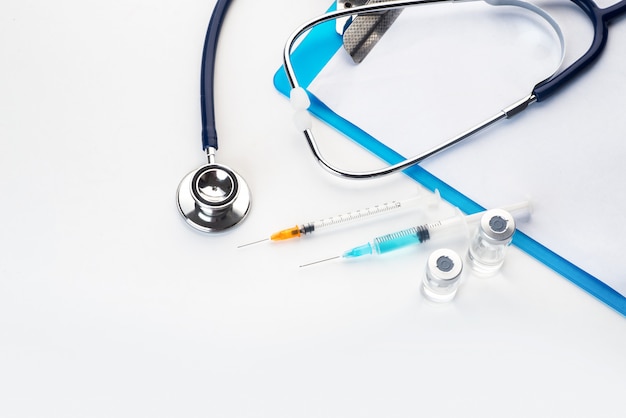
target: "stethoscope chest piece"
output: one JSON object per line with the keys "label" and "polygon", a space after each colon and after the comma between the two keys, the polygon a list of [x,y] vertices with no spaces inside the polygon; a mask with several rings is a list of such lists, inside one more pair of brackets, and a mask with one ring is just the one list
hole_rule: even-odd
{"label": "stethoscope chest piece", "polygon": [[251,200],[249,188],[241,176],[223,165],[217,164],[208,164],[186,175],[180,183],[177,192],[178,208],[186,222],[194,228],[203,232],[220,232],[237,225],[245,218],[249,211]]}

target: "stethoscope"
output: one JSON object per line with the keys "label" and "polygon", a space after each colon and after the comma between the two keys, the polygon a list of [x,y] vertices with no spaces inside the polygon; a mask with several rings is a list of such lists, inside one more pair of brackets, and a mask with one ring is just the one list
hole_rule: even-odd
{"label": "stethoscope", "polygon": [[215,153],[218,147],[214,107],[214,72],[218,37],[230,0],[218,0],[213,11],[207,30],[203,51],[201,77],[202,146],[207,155],[208,163],[186,175],[179,184],[177,192],[178,209],[187,223],[194,228],[203,232],[220,232],[237,225],[245,218],[250,209],[251,197],[249,189],[243,178],[229,167],[215,162]]}
{"label": "stethoscope", "polygon": [[[568,67],[560,71],[565,49],[563,35],[558,25],[545,11],[534,5],[518,0],[483,0],[493,6],[504,5],[522,7],[535,13],[545,20],[555,30],[561,45],[561,62],[552,75],[536,84],[529,95],[468,130],[420,154],[393,165],[372,171],[356,172],[342,170],[329,163],[321,153],[313,134],[307,110],[310,105],[307,92],[299,85],[291,60],[291,53],[299,37],[318,24],[359,14],[370,14],[408,7],[442,2],[479,0],[411,0],[407,1],[386,1],[329,12],[302,25],[287,39],[283,54],[284,68],[292,88],[291,100],[297,112],[297,124],[303,133],[310,149],[320,164],[331,173],[347,178],[360,179],[378,177],[404,170],[464,140],[501,120],[511,118],[532,104],[547,99],[599,57],[606,44],[608,33],[608,24],[626,11],[626,0],[604,9],[600,8],[591,0],[572,0],[590,19],[594,32],[593,40],[586,53]],[[179,211],[188,224],[201,232],[219,232],[239,224],[249,212],[251,199],[249,189],[242,177],[228,167],[215,162],[215,153],[218,148],[214,111],[214,71],[218,37],[230,0],[218,0],[211,16],[204,44],[201,77],[202,146],[208,157],[208,163],[185,176],[179,185],[177,193]]]}
{"label": "stethoscope", "polygon": [[312,132],[310,120],[304,117],[310,103],[307,99],[307,92],[299,85],[291,60],[291,53],[299,37],[317,25],[332,20],[348,17],[359,14],[373,14],[400,8],[444,2],[473,1],[478,0],[413,0],[409,1],[384,1],[330,12],[309,21],[299,27],[289,38],[284,48],[283,57],[285,71],[292,89],[292,103],[295,103],[297,127],[302,131],[310,149],[319,163],[328,171],[344,178],[359,179],[374,178],[404,170],[464,140],[501,120],[511,118],[524,110],[531,104],[545,100],[554,94],[569,81],[598,58],[606,45],[609,23],[626,11],[626,0],[622,0],[618,3],[607,8],[600,8],[591,0],[572,0],[589,18],[593,27],[593,40],[587,51],[577,60],[569,66],[561,70],[565,47],[562,33],[558,25],[545,11],[534,5],[519,0],[483,0],[488,4],[496,6],[505,5],[522,7],[540,16],[554,29],[561,43],[561,62],[552,75],[536,84],[529,95],[468,130],[422,153],[395,164],[375,170],[359,172],[343,170],[331,164],[322,154]]}

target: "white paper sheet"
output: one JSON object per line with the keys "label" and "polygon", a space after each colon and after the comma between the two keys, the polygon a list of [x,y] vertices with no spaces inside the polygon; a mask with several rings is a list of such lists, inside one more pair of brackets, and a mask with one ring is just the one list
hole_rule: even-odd
{"label": "white paper sheet", "polygon": [[[424,168],[484,206],[490,207],[517,201],[531,195],[535,204],[533,220],[521,229],[533,238],[626,296],[626,274],[620,262],[626,228],[623,218],[626,207],[626,194],[624,190],[626,145],[626,82],[626,58],[621,50],[626,40],[626,23],[611,26],[608,46],[600,60],[556,95],[543,102],[535,104],[515,118],[502,122],[469,140],[422,163]],[[362,64],[355,66],[341,49],[308,88],[337,113],[405,156],[412,156],[473,126],[530,93],[535,84],[552,73],[559,61],[559,43],[552,30],[535,16],[517,8],[489,6],[479,2],[407,8]],[[565,34],[567,49],[565,66],[586,51],[592,35],[588,20],[573,4],[537,3],[555,17]]]}

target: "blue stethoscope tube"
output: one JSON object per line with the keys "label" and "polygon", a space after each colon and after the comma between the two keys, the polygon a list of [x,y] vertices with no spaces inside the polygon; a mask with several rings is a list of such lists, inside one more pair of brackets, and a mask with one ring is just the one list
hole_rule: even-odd
{"label": "blue stethoscope tube", "polygon": [[208,26],[203,49],[201,73],[201,106],[202,128],[202,146],[205,151],[210,147],[218,150],[218,143],[215,119],[214,102],[214,76],[218,39],[222,24],[231,0],[218,0],[215,6]]}
{"label": "blue stethoscope tube", "polygon": [[[594,29],[594,37],[592,43],[586,53],[569,66],[535,85],[528,96],[468,130],[419,154],[392,165],[375,170],[359,172],[342,170],[329,162],[322,154],[309,125],[302,125],[303,133],[308,145],[318,162],[328,171],[343,178],[358,179],[375,178],[404,170],[468,138],[501,120],[511,118],[527,108],[530,104],[547,99],[598,58],[606,45],[609,22],[626,11],[626,0],[604,9],[599,8],[592,0],[572,0],[589,18]],[[300,89],[291,60],[291,52],[300,36],[317,25],[328,21],[357,14],[369,14],[412,6],[425,5],[434,3],[462,1],[464,0],[392,0],[391,1],[372,3],[344,10],[329,12],[302,25],[287,39],[283,54],[284,68],[288,80],[294,91]],[[539,8],[520,0],[484,0],[487,4],[521,6],[533,11],[552,24],[553,20]],[[558,26],[552,27],[560,33]]]}
{"label": "blue stethoscope tube", "polygon": [[585,13],[590,20],[593,26],[594,34],[593,40],[587,51],[576,61],[558,74],[536,85],[532,91],[538,102],[544,100],[556,93],[559,89],[583,70],[598,59],[605,47],[608,36],[608,26],[612,20],[626,12],[626,0],[621,1],[612,6],[603,9],[598,7],[592,0],[570,0],[574,3]]}

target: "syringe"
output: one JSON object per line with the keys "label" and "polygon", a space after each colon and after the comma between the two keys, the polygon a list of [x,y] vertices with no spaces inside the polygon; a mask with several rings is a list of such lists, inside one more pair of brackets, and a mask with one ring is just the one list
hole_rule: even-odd
{"label": "syringe", "polygon": [[[463,215],[460,211],[457,215],[446,219],[405,229],[400,231],[380,236],[375,238],[370,242],[355,247],[345,251],[340,255],[300,265],[300,267],[304,267],[323,262],[343,258],[349,259],[369,255],[378,255],[383,254],[409,246],[423,243],[436,237],[444,232],[448,233],[457,229],[461,229],[467,232],[467,226],[479,221],[484,211],[470,215]],[[516,218],[523,218],[529,216],[532,211],[532,207],[530,201],[526,201],[516,204],[501,208],[510,213]]]}
{"label": "syringe", "polygon": [[267,241],[281,241],[293,238],[298,238],[307,235],[325,228],[342,224],[396,211],[402,209],[410,208],[421,205],[425,207],[435,207],[440,203],[441,199],[437,189],[434,194],[422,194],[415,197],[400,201],[396,200],[391,201],[337,215],[298,225],[278,231],[270,235],[270,237],[237,246],[239,248]]}

